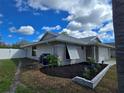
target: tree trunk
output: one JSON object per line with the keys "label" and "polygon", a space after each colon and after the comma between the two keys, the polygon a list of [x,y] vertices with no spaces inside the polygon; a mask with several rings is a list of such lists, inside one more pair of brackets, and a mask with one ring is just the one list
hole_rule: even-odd
{"label": "tree trunk", "polygon": [[118,93],[124,93],[124,0],[114,0],[112,1],[113,5],[113,22],[114,26],[115,38],[116,52],[116,58],[117,68],[118,82]]}

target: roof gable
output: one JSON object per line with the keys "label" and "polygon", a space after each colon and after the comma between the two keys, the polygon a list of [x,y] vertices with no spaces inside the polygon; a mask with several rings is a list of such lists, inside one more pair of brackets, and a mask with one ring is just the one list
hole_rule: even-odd
{"label": "roof gable", "polygon": [[47,40],[53,38],[57,36],[57,34],[50,32],[46,32],[43,36],[39,41]]}

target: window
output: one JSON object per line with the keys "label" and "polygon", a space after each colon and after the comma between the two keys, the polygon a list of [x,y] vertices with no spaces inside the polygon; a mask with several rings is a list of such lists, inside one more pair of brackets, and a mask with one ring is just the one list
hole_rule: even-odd
{"label": "window", "polygon": [[36,46],[32,46],[32,56],[36,56]]}
{"label": "window", "polygon": [[80,58],[79,55],[78,51],[76,46],[67,45],[68,53],[69,53],[70,59],[79,59]]}

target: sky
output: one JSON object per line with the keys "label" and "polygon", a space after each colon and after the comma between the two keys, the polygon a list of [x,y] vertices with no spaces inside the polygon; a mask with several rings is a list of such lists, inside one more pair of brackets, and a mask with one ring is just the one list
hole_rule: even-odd
{"label": "sky", "polygon": [[90,36],[96,36],[100,38],[100,39],[103,43],[114,42],[113,22],[112,19],[112,9],[111,0],[0,0],[0,34],[2,41],[8,44],[12,44],[22,40],[26,40],[32,42],[37,42],[43,35],[46,31],[49,31],[57,33],[66,32],[71,36],[78,38],[82,38]]}

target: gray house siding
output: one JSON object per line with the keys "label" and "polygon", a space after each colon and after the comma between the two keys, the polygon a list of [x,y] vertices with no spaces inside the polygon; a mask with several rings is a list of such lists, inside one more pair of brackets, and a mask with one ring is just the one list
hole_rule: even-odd
{"label": "gray house siding", "polygon": [[105,47],[99,47],[98,52],[99,50],[99,62],[103,61],[108,60],[111,58],[110,49]]}
{"label": "gray house siding", "polygon": [[52,53],[54,53],[53,50],[54,52],[54,47],[53,46],[43,45],[37,45],[36,48],[36,56],[32,56],[32,47],[27,47],[26,50],[27,54],[26,52],[27,56],[27,58],[29,58],[33,59],[38,60],[41,54],[46,53],[54,54]]}
{"label": "gray house siding", "polygon": [[55,55],[58,57],[60,62],[59,62],[61,65],[72,64],[83,62],[87,61],[86,60],[86,55],[85,51],[86,53],[85,48],[84,46],[82,50],[81,46],[68,44],[69,45],[76,47],[77,50],[79,55],[79,59],[66,59],[66,44],[65,43],[61,43],[59,44],[54,44],[56,45],[51,44],[37,45],[36,48],[36,56],[32,56],[32,47],[28,47],[26,48],[26,52],[27,58],[29,58],[33,59],[38,60],[41,54],[42,56],[43,53],[47,53]]}

